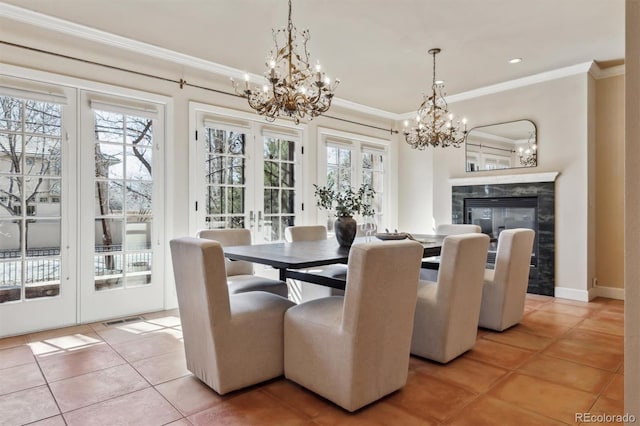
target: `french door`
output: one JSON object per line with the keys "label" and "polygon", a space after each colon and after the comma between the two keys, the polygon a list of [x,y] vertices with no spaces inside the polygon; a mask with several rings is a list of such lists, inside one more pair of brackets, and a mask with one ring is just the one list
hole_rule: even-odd
{"label": "french door", "polygon": [[162,277],[164,244],[162,216],[163,207],[162,183],[164,126],[162,120],[164,114],[162,105],[131,106],[125,100],[115,99],[108,102],[99,101],[101,96],[83,91],[81,98],[82,135],[81,148],[82,165],[81,194],[81,290],[80,317],[82,322],[162,309],[164,302],[164,281]]}
{"label": "french door", "polygon": [[299,200],[301,143],[298,131],[288,127],[266,126],[258,122],[247,120],[233,122],[200,112],[196,114],[197,129],[190,162],[192,171],[192,199],[193,207],[192,234],[201,229],[234,228],[246,228],[251,230],[254,243],[284,240],[284,229],[295,224],[302,205]]}
{"label": "french door", "polygon": [[[75,214],[72,207],[75,197],[72,177],[75,172],[74,141],[69,136],[75,128],[74,104],[75,90],[42,85],[31,90],[0,87],[0,337],[45,328],[74,324],[76,320],[76,276],[74,266],[75,247],[71,243]],[[15,78],[17,87],[30,86]]]}
{"label": "french door", "polygon": [[[31,79],[2,75],[0,85],[0,337],[162,309],[164,305],[164,280],[160,270],[164,266],[163,203],[164,98],[149,94],[150,101],[141,101],[147,95],[129,90],[126,97],[75,89],[62,77],[28,71]],[[103,86],[115,94],[120,89]],[[39,81],[40,77],[60,84]]]}

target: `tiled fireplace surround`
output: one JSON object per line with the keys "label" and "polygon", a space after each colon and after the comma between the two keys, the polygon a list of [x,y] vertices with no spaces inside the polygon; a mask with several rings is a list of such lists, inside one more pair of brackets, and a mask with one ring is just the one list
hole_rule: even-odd
{"label": "tiled fireplace surround", "polygon": [[[530,276],[528,292],[538,294],[553,296],[555,284],[555,181],[557,173],[537,174],[475,178],[452,179],[452,223],[464,223],[464,199],[469,198],[475,199],[486,198],[527,197],[537,197],[538,233],[537,237],[538,251],[537,271],[533,270]],[[510,181],[514,183],[505,183]]]}

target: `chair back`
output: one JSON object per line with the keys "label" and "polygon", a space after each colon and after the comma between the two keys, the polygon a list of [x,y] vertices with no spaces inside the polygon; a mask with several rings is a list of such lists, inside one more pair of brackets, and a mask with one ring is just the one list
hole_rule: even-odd
{"label": "chair back", "polygon": [[[223,246],[252,245],[251,232],[247,229],[213,229],[211,230],[201,230],[197,232],[196,236],[200,238],[218,241]],[[228,259],[225,259],[226,270],[227,276],[244,275],[254,275],[254,268],[253,263],[245,261],[232,261]]]}
{"label": "chair back", "polygon": [[218,242],[190,237],[184,237],[170,240],[173,268],[185,350],[188,368],[199,377],[207,377],[202,375],[213,365],[215,369],[218,358],[215,348],[215,337],[216,333],[214,329],[228,323],[231,314],[224,259],[222,247]]}
{"label": "chair back", "polygon": [[300,225],[298,226],[290,226],[285,229],[285,240],[289,242],[307,241],[311,241],[326,240],[328,236],[327,229],[324,225]]}
{"label": "chair back", "polygon": [[[489,238],[486,234],[477,233],[446,236],[441,253],[441,262],[438,274],[436,304],[445,308],[445,334],[457,336],[455,340],[463,346],[475,341],[481,305],[484,273],[488,254]],[[452,348],[448,347],[447,352],[458,352],[467,349]]]}
{"label": "chair back", "polygon": [[480,233],[482,228],[478,225],[470,224],[441,224],[437,226],[436,235],[453,235],[471,233]]}
{"label": "chair back", "polygon": [[[359,362],[354,367],[361,373],[376,371],[395,371],[394,366],[408,362],[414,314],[417,297],[417,287],[423,248],[419,243],[408,241],[356,244],[351,247],[349,255],[347,281],[341,329],[352,336],[351,342],[353,346],[352,357]],[[397,359],[401,355],[408,359]]]}
{"label": "chair back", "polygon": [[511,318],[522,316],[528,284],[532,251],[535,234],[534,230],[523,228],[504,230],[499,234],[494,276],[494,284],[501,286],[505,293],[503,299],[504,317]]}

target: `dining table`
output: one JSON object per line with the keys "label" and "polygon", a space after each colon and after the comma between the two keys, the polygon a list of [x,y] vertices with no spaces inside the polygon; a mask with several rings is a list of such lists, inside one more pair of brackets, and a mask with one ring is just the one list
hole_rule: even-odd
{"label": "dining table", "polygon": [[[346,285],[346,276],[334,276],[323,273],[322,266],[334,264],[347,264],[349,255],[350,247],[341,247],[335,239],[328,239],[324,240],[291,242],[279,242],[249,245],[223,247],[225,257],[233,261],[241,260],[270,266],[279,270],[279,279],[283,281],[289,278],[339,289],[344,289]],[[423,257],[440,256],[444,236],[438,235],[411,234],[411,238],[423,245]],[[373,243],[371,244],[384,244],[390,240],[373,237],[357,237],[352,244]],[[422,266],[430,269],[437,268],[437,262],[424,261]]]}

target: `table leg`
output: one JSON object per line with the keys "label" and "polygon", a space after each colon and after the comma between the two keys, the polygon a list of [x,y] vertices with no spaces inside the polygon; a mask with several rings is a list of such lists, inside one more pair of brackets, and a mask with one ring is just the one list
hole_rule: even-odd
{"label": "table leg", "polygon": [[279,271],[279,280],[286,282],[286,268],[280,268]]}

